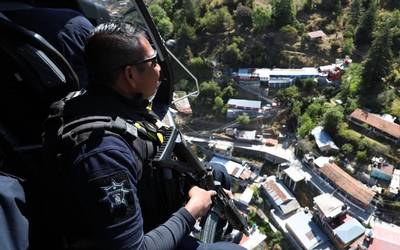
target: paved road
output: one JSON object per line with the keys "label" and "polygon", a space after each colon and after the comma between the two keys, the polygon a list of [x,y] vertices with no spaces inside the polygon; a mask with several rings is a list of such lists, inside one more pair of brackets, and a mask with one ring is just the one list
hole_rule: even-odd
{"label": "paved road", "polygon": [[368,221],[373,213],[376,209],[376,207],[372,205],[365,211],[361,208],[353,203],[341,194],[342,193],[336,192],[335,188],[333,187],[326,181],[322,178],[315,172],[307,166],[299,161],[298,159],[296,163],[297,164],[301,164],[303,171],[307,173],[311,177],[309,181],[322,193],[329,193],[334,194],[334,196],[346,204],[349,208],[349,213],[353,216],[364,222],[368,222]]}

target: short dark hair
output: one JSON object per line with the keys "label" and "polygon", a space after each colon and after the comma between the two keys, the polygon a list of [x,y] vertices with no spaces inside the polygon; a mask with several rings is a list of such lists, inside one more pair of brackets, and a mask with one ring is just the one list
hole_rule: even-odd
{"label": "short dark hair", "polygon": [[112,85],[116,80],[123,66],[128,65],[138,60],[142,59],[143,55],[138,41],[140,36],[145,36],[144,30],[139,26],[127,23],[107,23],[98,25],[88,38],[85,48],[85,53],[87,64],[89,83],[91,85]]}

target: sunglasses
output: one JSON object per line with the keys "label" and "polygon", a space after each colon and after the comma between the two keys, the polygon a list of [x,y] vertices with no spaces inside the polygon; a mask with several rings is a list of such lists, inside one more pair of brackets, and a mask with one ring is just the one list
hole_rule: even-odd
{"label": "sunglasses", "polygon": [[150,57],[136,62],[131,65],[137,65],[149,62],[151,62],[151,66],[155,68],[158,63],[157,55],[157,51],[154,51],[154,52],[153,56]]}

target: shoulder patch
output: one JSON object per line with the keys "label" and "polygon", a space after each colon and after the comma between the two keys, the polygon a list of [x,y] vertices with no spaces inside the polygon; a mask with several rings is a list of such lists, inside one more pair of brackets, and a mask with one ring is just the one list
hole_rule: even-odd
{"label": "shoulder patch", "polygon": [[104,176],[99,178],[93,179],[89,182],[94,191],[96,198],[100,214],[104,219],[110,223],[117,223],[123,220],[128,218],[134,214],[136,206],[134,196],[134,191],[128,177],[128,174],[124,172],[120,172]]}
{"label": "shoulder patch", "polygon": [[100,187],[105,191],[105,195],[101,201],[104,202],[108,202],[111,210],[123,206],[127,206],[127,202],[125,196],[125,195],[130,193],[131,189],[126,189],[124,186],[125,180],[119,183],[117,182],[112,178],[111,179],[111,185],[104,187]]}

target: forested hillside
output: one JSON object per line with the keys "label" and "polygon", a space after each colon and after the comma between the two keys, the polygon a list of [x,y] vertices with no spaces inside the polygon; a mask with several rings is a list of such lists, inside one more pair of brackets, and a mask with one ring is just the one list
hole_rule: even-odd
{"label": "forested hillside", "polygon": [[[150,10],[165,40],[174,39],[178,42],[174,51],[199,79],[205,92],[216,91],[214,97],[227,98],[222,95],[226,84],[218,85],[211,80],[216,80],[215,69],[255,67],[297,67],[314,66],[332,63],[336,59],[349,55],[353,60],[356,69],[349,72],[353,76],[346,78],[342,87],[341,95],[345,100],[349,99],[349,105],[355,105],[354,101],[375,111],[384,111],[400,116],[400,100],[395,90],[400,86],[400,10],[400,1],[396,0],[231,0],[156,0],[149,3]],[[307,32],[323,30],[328,35],[324,40],[310,41],[307,37]],[[178,83],[185,88],[186,81],[182,80]],[[181,78],[178,72],[177,79]]]}

